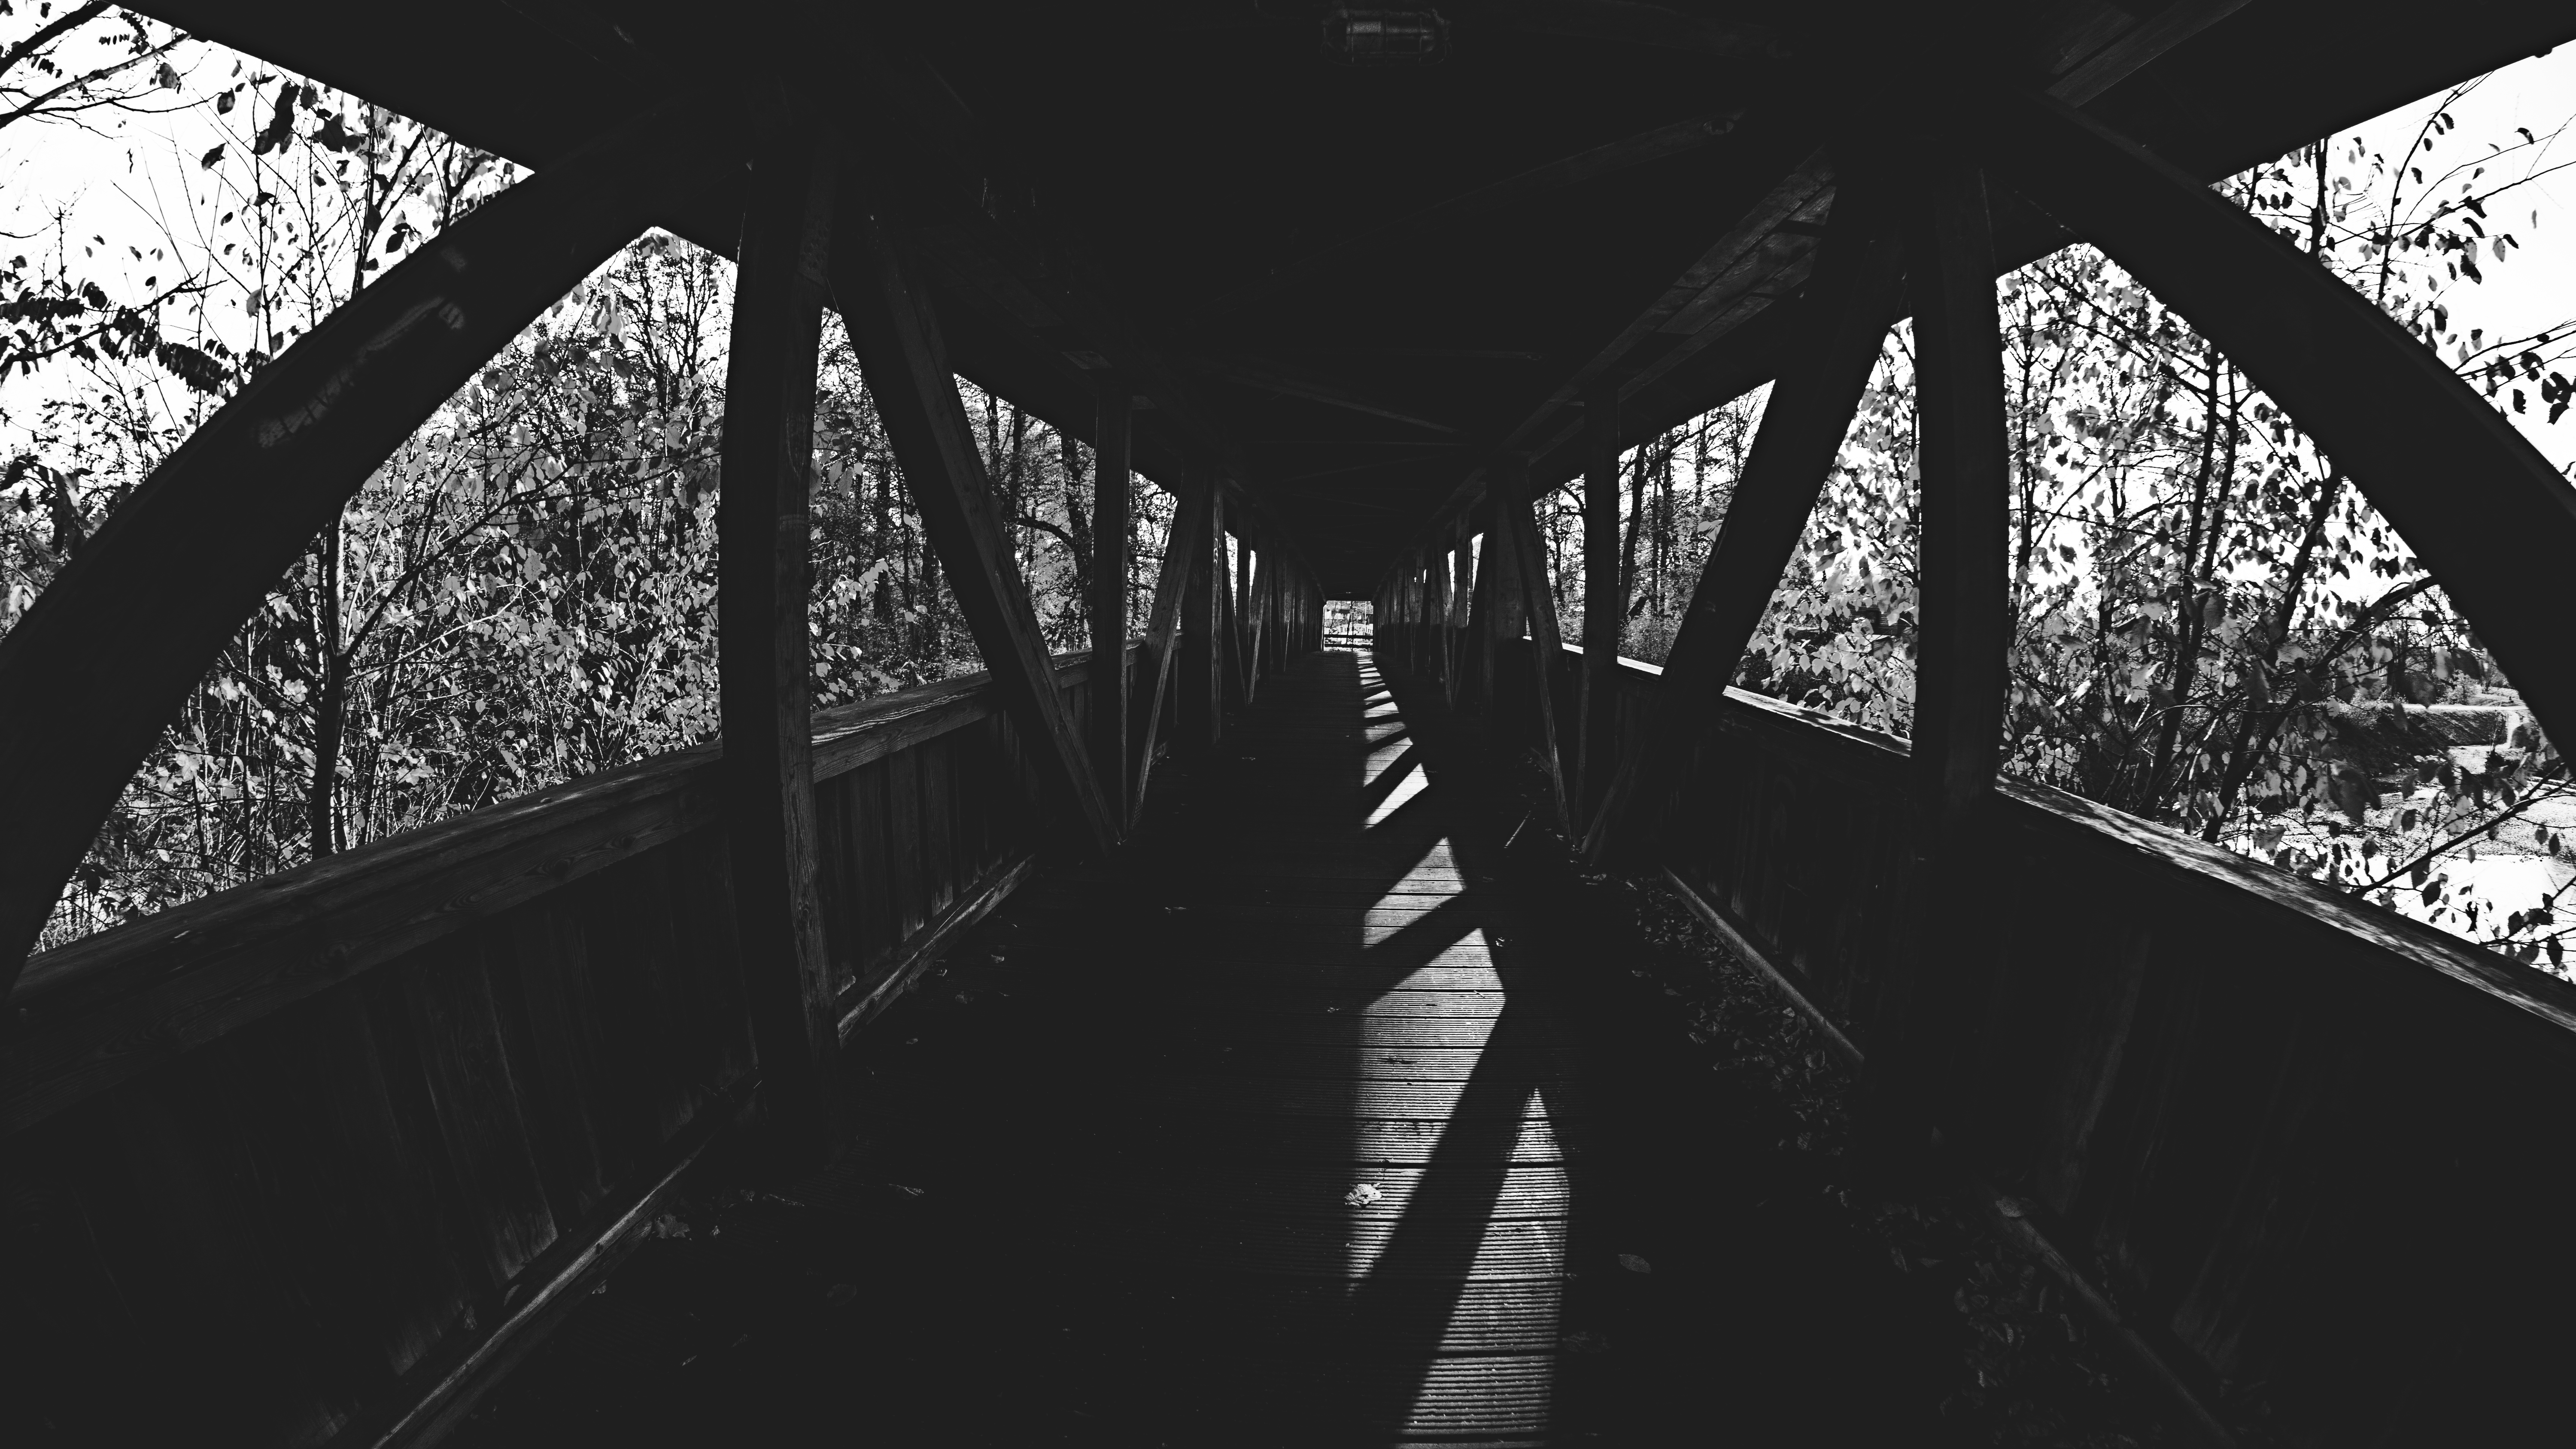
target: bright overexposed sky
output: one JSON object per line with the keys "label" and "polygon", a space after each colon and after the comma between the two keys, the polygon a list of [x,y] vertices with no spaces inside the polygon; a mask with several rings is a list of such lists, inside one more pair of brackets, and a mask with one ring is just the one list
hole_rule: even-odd
{"label": "bright overexposed sky", "polygon": [[[2491,227],[2510,232],[2521,247],[2504,264],[2486,267],[2486,283],[2455,288],[2448,297],[2455,328],[2481,327],[2490,335],[2518,335],[2576,320],[2576,168],[2511,189],[2489,207]],[[2489,142],[2512,143],[2518,126],[2544,137],[2576,117],[2576,43],[2496,71],[2476,92],[2448,108],[2459,125],[2439,140],[2424,163],[2451,164],[2485,152]],[[2395,164],[2405,153],[2442,97],[2434,96],[2392,111],[2359,128],[2361,140]],[[2537,409],[2513,420],[2562,471],[2576,461],[2576,409],[2552,426]],[[2485,180],[2576,161],[2576,127],[2532,160],[2520,157]]]}
{"label": "bright overexposed sky", "polygon": [[[209,108],[197,103],[146,115],[104,115],[95,129],[21,124],[0,133],[0,228],[17,237],[0,243],[32,257],[52,247],[57,208],[68,211],[60,230],[70,239],[72,271],[97,279],[120,302],[142,296],[147,276],[168,282],[180,258],[149,255],[162,239],[153,217],[183,211],[176,194],[208,187],[199,158],[222,137]],[[2522,245],[2505,264],[2487,267],[2484,285],[2456,287],[2447,300],[2457,327],[2513,336],[2576,320],[2576,169],[2516,188],[2490,209],[2490,219]],[[2544,136],[2576,118],[2576,44],[2498,70],[2477,92],[2450,108],[2457,123],[2427,160],[2447,164],[2527,127]],[[193,44],[180,56],[184,90],[156,93],[158,106],[194,100],[274,68],[215,47]],[[2407,153],[2438,95],[2399,108],[2359,128],[2360,138],[2394,163]],[[2538,408],[2514,419],[2550,459],[2564,469],[2576,465],[2576,410],[2554,426]],[[0,409],[16,411],[68,381],[42,374],[0,380]],[[248,342],[237,295],[212,297],[208,323],[236,345]],[[2576,128],[2535,159],[2517,158],[2513,165],[2539,168],[2576,158]],[[102,235],[111,245],[84,256],[83,244]]]}

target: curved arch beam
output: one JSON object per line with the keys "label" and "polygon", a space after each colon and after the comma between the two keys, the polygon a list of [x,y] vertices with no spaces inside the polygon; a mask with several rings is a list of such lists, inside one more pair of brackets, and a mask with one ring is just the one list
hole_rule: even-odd
{"label": "curved arch beam", "polygon": [[2303,427],[2409,544],[2494,653],[2550,738],[2576,749],[2576,632],[2565,623],[2562,579],[2576,552],[2576,490],[2506,418],[2379,308],[2245,212],[2129,140],[2055,100],[2020,95],[1989,106],[1977,119],[1976,142],[1991,166],[2031,201],[2121,264],[2232,358]]}
{"label": "curved arch beam", "polygon": [[0,645],[0,899],[0,997],[5,997],[67,880],[138,765],[222,647],[311,540],[337,516],[367,477],[489,359],[548,307],[675,204],[739,167],[742,146],[695,101],[657,107],[495,198],[392,269],[275,360],[154,471],[63,570]]}

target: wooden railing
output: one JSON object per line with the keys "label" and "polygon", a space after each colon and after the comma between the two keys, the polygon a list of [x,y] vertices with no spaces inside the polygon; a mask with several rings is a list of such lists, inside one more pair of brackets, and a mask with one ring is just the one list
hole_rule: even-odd
{"label": "wooden railing", "polygon": [[[2254,1424],[2284,1443],[2496,1442],[2468,1426],[2545,1423],[2571,1336],[2561,1325],[2576,1271],[2558,1244],[2576,1189],[2567,1118],[2576,1108],[2576,987],[2339,892],[2059,791],[2007,782],[1995,852],[1980,876],[1993,988],[1978,1010],[1966,1119],[1942,1124],[1994,1206],[1993,1223],[2029,1243],[2156,1373],[2219,1421]],[[1688,768],[1657,786],[1675,797],[1659,862],[1700,913],[1817,1016],[1855,1062],[1868,1050],[1879,969],[1890,958],[1910,862],[1903,741],[1733,689],[1700,727]],[[1640,740],[1658,671],[1629,661],[1622,669],[1622,744]],[[1557,698],[1570,713],[1573,650]],[[1526,688],[1527,641],[1512,669]]]}
{"label": "wooden railing", "polygon": [[[634,1240],[682,1169],[753,1104],[757,1080],[709,747],[677,753],[503,804],[196,902],[37,957],[0,1027],[0,1181],[6,1192],[7,1438],[50,1419],[102,1443],[176,1438],[269,1444],[407,1442],[446,1423]],[[844,1037],[893,998],[955,935],[1027,877],[1038,837],[1031,764],[980,674],[817,715],[814,754],[822,899]],[[1062,655],[1056,676],[1077,721],[1087,718],[1091,664]]]}

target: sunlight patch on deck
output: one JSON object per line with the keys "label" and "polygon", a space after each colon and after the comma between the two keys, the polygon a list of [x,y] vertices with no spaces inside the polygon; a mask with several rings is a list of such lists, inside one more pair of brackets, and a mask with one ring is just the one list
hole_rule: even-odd
{"label": "sunlight patch on deck", "polygon": [[1428,777],[1418,761],[1374,809],[1364,823],[1371,828],[1383,822],[1408,802],[1428,788]]}

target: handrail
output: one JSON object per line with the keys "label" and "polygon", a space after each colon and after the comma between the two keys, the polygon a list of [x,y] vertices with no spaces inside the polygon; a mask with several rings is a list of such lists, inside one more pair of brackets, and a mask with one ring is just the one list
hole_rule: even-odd
{"label": "handrail", "polygon": [[[17,1132],[145,1071],[460,929],[713,823],[718,743],[665,754],[421,827],[122,925],[31,958],[0,1029],[0,1135]],[[1001,712],[989,675],[979,672],[815,714],[814,771],[817,784]],[[1086,651],[1054,656],[1059,688],[1087,681],[1091,655]]]}
{"label": "handrail", "polygon": [[[2576,1270],[2529,1255],[2576,1186],[2576,1162],[2553,1150],[2576,1061],[2576,985],[2320,883],[2050,787],[2002,780],[1979,889],[1991,892],[1991,930],[1957,945],[1970,1002],[1945,1050],[1955,1076],[1942,1114],[1948,1161],[2000,1228],[2033,1248],[2217,1442],[2230,1438],[2223,1420],[2264,1418],[2324,1443],[2372,1436],[2391,1418],[2456,1399],[2541,1411],[2540,1389],[2483,1367],[2519,1348],[2497,1340],[2576,1289]],[[1659,787],[1675,794],[1655,856],[1692,909],[1839,1033],[1847,1057],[1869,1052],[1884,961],[1906,927],[1913,874],[1905,740],[1732,688],[1698,720],[1697,745]],[[1652,666],[1622,661],[1619,740],[1642,739],[1661,682]]]}
{"label": "handrail", "polygon": [[[2005,777],[1998,782],[2008,827],[2068,829],[2176,875],[2233,889],[2357,944],[2433,970],[2568,1035],[2555,1039],[2576,1052],[2576,984],[2475,946],[2426,923],[2172,829],[2050,786]],[[1889,788],[1903,788],[1898,762],[1911,755],[1908,740],[1809,708],[1729,685],[1725,701],[1735,708],[1713,722],[1717,728],[1761,728],[1832,753],[1848,768],[1884,775]],[[1660,687],[1661,668],[1622,656],[1619,665],[1625,687],[1646,692]]]}
{"label": "handrail", "polygon": [[[2178,831],[2047,785],[2004,777],[1997,784],[2009,812],[2006,825],[2063,827],[2118,847],[2161,869],[2239,891],[2379,951],[2427,967],[2567,1034],[2567,1049],[2576,1050],[2576,984],[2471,944],[2433,926]],[[1907,739],[1820,711],[1729,685],[1724,699],[1770,725],[1816,731],[1807,743],[1836,738],[1845,746],[1827,746],[1846,767],[1885,774],[1889,788],[1903,788],[1895,763],[1911,755]],[[1648,695],[1660,687],[1661,667],[1621,655],[1618,665],[1624,688]],[[1729,714],[1712,721],[1714,728],[1750,727],[1746,718]],[[1579,645],[1563,644],[1563,653],[1580,656]]]}

